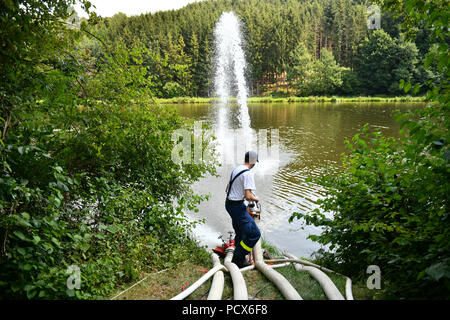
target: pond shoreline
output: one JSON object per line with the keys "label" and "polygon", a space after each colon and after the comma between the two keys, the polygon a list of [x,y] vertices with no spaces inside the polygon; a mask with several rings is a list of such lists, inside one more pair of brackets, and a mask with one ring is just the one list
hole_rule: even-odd
{"label": "pond shoreline", "polygon": [[[346,102],[425,102],[427,101],[425,96],[419,96],[415,97],[409,96],[393,96],[395,97],[369,96],[341,97],[337,96],[319,96],[297,97],[298,96],[282,97],[263,96],[259,97],[251,97],[247,99],[247,103],[288,103],[311,102],[329,102],[333,103]],[[155,98],[156,102],[163,104],[176,104],[191,103],[195,104],[210,103],[219,101],[219,98],[213,97],[175,97],[173,98]],[[238,100],[235,98],[227,99],[231,102]]]}

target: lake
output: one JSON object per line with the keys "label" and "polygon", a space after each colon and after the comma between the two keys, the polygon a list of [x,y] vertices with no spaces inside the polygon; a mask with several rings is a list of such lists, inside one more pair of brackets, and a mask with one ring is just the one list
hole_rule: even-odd
{"label": "lake", "polygon": [[[305,182],[306,178],[320,175],[323,167],[331,165],[339,166],[341,162],[341,154],[346,152],[344,140],[352,138],[368,122],[371,128],[389,136],[397,136],[399,127],[393,117],[393,111],[397,109],[404,112],[411,109],[423,107],[425,103],[366,103],[354,102],[353,103],[253,103],[248,105],[248,109],[253,135],[267,133],[269,144],[277,140],[278,147],[275,154],[277,161],[265,161],[265,155],[260,153],[260,161],[254,168],[256,187],[256,193],[261,200],[262,210],[260,226],[263,238],[280,249],[284,249],[297,256],[308,257],[321,246],[306,238],[310,234],[320,234],[320,228],[305,226],[299,221],[287,222],[293,212],[308,212],[318,207],[316,200],[324,196],[324,189],[313,183]],[[213,247],[222,243],[217,237],[222,234],[228,238],[228,231],[232,231],[231,220],[224,207],[225,191],[231,170],[239,163],[243,162],[244,153],[240,152],[234,164],[229,161],[217,169],[220,177],[207,176],[193,186],[194,191],[201,194],[210,194],[210,199],[199,206],[199,212],[189,214],[193,219],[206,218],[206,223],[196,228],[194,232],[201,244]],[[223,125],[218,116],[220,106],[213,104],[175,104],[180,114],[187,118],[211,122],[214,129],[219,130]],[[238,116],[240,111],[236,105],[228,105],[225,110],[228,129],[239,128]],[[224,153],[233,154],[232,147]],[[238,134],[236,145],[240,143]]]}

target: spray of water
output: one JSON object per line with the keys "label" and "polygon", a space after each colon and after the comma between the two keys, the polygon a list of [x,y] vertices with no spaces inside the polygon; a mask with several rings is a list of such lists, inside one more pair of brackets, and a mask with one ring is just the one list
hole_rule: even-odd
{"label": "spray of water", "polygon": [[[215,68],[215,74],[214,78],[215,92],[219,99],[217,126],[217,130],[216,135],[218,139],[217,150],[222,157],[223,163],[228,164],[242,163],[243,154],[248,150],[261,151],[260,155],[263,160],[257,167],[255,171],[262,175],[274,173],[278,167],[278,151],[270,156],[262,153],[261,144],[267,146],[266,131],[258,133],[250,127],[251,122],[247,105],[247,97],[248,93],[245,76],[246,72],[246,61],[245,57],[241,23],[237,16],[232,12],[224,12],[220,17],[214,29],[215,47],[215,56],[214,60]],[[237,102],[239,106],[239,127],[234,129],[233,134],[230,134],[231,127],[228,122],[228,112],[230,108],[228,105],[228,98],[234,95],[237,95]],[[275,155],[275,159],[271,158]]]}
{"label": "spray of water", "polygon": [[215,65],[216,63],[216,72],[214,81],[216,93],[219,97],[222,105],[226,105],[228,97],[230,97],[233,89],[237,91],[237,101],[240,107],[240,123],[242,128],[248,128],[250,125],[250,118],[248,114],[247,101],[247,87],[245,77],[246,64],[242,38],[241,25],[240,21],[233,12],[224,12],[221,16],[214,31],[214,35],[216,50]]}
{"label": "spray of water", "polygon": [[214,82],[216,95],[219,97],[218,128],[217,136],[222,145],[222,149],[226,150],[227,146],[226,136],[227,137],[226,129],[229,129],[227,118],[227,109],[228,98],[232,95],[232,91],[236,92],[239,109],[239,121],[243,134],[245,148],[250,146],[252,142],[252,135],[250,127],[250,119],[247,104],[247,97],[248,93],[245,79],[246,63],[243,47],[243,40],[240,21],[233,12],[224,12],[221,16],[214,30],[215,44],[215,75]]}

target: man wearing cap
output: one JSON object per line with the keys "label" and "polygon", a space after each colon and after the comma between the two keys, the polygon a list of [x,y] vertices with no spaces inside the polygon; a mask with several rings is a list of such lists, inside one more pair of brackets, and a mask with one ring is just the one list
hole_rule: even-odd
{"label": "man wearing cap", "polygon": [[225,207],[231,218],[233,227],[235,232],[235,249],[232,262],[236,264],[240,269],[251,264],[244,258],[252,249],[259,239],[261,235],[260,231],[256,224],[249,214],[244,203],[244,199],[248,201],[260,201],[251,191],[256,190],[253,173],[250,171],[258,161],[258,154],[254,151],[248,151],[245,155],[245,159],[244,164],[240,165],[233,170],[231,174],[230,181],[227,187],[227,195]]}

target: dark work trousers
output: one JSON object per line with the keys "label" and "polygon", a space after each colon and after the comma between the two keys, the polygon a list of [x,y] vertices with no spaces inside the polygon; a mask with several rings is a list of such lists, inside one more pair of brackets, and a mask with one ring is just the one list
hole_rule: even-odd
{"label": "dark work trousers", "polygon": [[255,222],[247,211],[245,204],[233,204],[225,203],[225,207],[230,216],[232,220],[232,225],[234,229],[235,233],[235,248],[234,255],[238,261],[242,261],[245,257],[253,248],[259,239],[261,235],[260,231]]}

